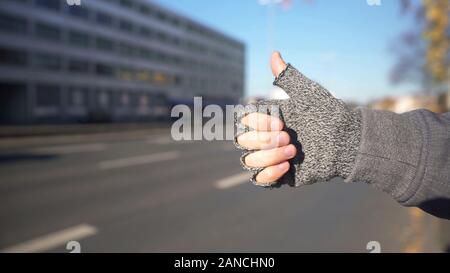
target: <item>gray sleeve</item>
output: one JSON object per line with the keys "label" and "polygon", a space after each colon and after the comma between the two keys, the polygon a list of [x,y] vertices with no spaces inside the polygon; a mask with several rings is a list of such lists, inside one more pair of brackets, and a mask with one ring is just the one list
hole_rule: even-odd
{"label": "gray sleeve", "polygon": [[360,146],[356,157],[354,167],[346,182],[361,181],[371,184],[375,187],[390,194],[396,200],[403,205],[420,207],[429,213],[442,218],[450,219],[450,113],[438,114],[425,110],[418,110],[402,114],[397,114],[390,112],[365,109],[359,109],[362,114],[362,134]]}

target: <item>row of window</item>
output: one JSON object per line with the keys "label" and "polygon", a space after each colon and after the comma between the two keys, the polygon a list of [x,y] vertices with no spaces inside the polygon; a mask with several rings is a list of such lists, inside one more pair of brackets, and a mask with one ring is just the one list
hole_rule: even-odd
{"label": "row of window", "polygon": [[92,63],[87,60],[72,58],[65,59],[58,55],[38,52],[31,54],[26,51],[22,50],[4,48],[0,48],[0,64],[27,66],[41,70],[54,71],[61,71],[65,70],[62,64],[66,64],[66,68],[67,72],[81,74],[89,74],[93,73],[98,76],[116,78],[129,81],[143,81],[160,85],[180,85],[181,81],[179,76],[169,75],[165,73],[161,72],[123,67],[118,68],[112,65],[104,63]]}
{"label": "row of window", "polygon": [[[209,74],[224,75],[231,74],[232,77],[242,77],[243,72],[242,69],[231,69],[227,66],[214,64],[206,62],[201,62],[193,59],[189,59],[158,51],[153,50],[147,47],[139,46],[123,41],[116,41],[104,36],[93,37],[86,33],[71,29],[61,29],[60,27],[42,22],[36,22],[34,25],[34,35],[39,39],[47,40],[53,42],[59,42],[66,40],[69,45],[82,48],[94,48],[101,51],[118,54],[125,57],[136,58],[164,64],[169,64],[190,69],[201,70]],[[16,34],[28,34],[28,22],[26,18],[0,13],[0,30]]]}
{"label": "row of window", "polygon": [[214,32],[197,24],[190,22],[181,22],[178,16],[173,16],[161,10],[149,5],[148,3],[137,3],[137,1],[129,0],[102,0],[105,2],[114,3],[119,5],[130,10],[133,10],[147,17],[152,17],[156,18],[160,21],[170,24],[176,27],[184,27],[188,32],[197,34],[203,36],[208,37],[213,40],[218,41],[222,44],[226,44],[237,49],[242,50],[242,45],[238,43],[226,38],[221,35]]}
{"label": "row of window", "polygon": [[58,107],[62,106],[63,92],[65,92],[65,104],[70,107],[89,107],[89,106],[102,108],[117,107],[147,107],[168,106],[167,100],[163,95],[155,94],[150,94],[141,91],[123,90],[92,89],[87,87],[79,86],[72,86],[68,87],[63,91],[63,87],[59,85],[46,83],[38,83],[35,87],[35,103],[37,107]]}
{"label": "row of window", "polygon": [[218,91],[223,90],[230,91],[234,93],[238,93],[242,91],[243,85],[237,80],[232,81],[221,78],[220,79],[209,79],[194,77],[182,77],[178,75],[172,75],[164,72],[145,69],[141,69],[125,66],[115,66],[107,63],[91,62],[89,60],[74,58],[64,58],[59,55],[41,52],[31,53],[21,50],[6,48],[0,48],[0,64],[6,65],[25,66],[31,67],[38,70],[52,71],[56,72],[65,71],[74,74],[96,75],[97,76],[117,79],[122,81],[145,82],[160,86],[172,86],[179,87],[183,86],[195,89],[214,89]]}
{"label": "row of window", "polygon": [[[207,47],[203,45],[190,40],[183,41],[179,38],[157,30],[149,28],[146,26],[140,26],[134,25],[130,20],[116,18],[104,12],[99,11],[91,15],[96,24],[111,27],[116,27],[123,31],[154,40],[156,39],[164,43],[175,45],[196,53],[207,54],[228,61],[232,60],[233,62],[243,63],[242,57],[237,57],[217,49]],[[69,14],[83,20],[90,20],[91,18],[90,10],[83,6],[77,6],[75,7],[69,7],[66,9]],[[60,11],[61,9],[61,2],[65,2],[58,0],[35,0],[36,5],[45,8]],[[227,44],[227,40],[220,39],[221,35],[213,38],[221,44]],[[198,27],[190,26],[186,30],[197,29],[195,32],[201,32]],[[159,19],[168,17],[164,15],[157,15]],[[117,2],[119,1],[106,0],[102,0],[108,2]],[[150,6],[146,4],[144,6],[151,10]],[[243,49],[241,45],[238,49],[242,51]],[[133,5],[136,1],[129,1]],[[120,0],[118,3],[123,4]],[[127,3],[124,7],[128,7]],[[146,10],[144,7],[142,10]],[[180,21],[177,18],[176,21]]]}

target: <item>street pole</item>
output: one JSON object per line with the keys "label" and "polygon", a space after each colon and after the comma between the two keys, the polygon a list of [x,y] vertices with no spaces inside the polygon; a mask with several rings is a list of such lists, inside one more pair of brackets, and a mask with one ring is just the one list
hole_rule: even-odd
{"label": "street pole", "polygon": [[268,15],[268,43],[269,51],[271,51],[275,50],[275,7],[274,3],[269,3],[267,9]]}
{"label": "street pole", "polygon": [[268,30],[267,39],[267,45],[269,50],[271,51],[275,50],[275,29],[276,5],[280,4],[284,1],[282,0],[258,0],[258,3],[263,6],[266,6],[267,10],[267,26]]}

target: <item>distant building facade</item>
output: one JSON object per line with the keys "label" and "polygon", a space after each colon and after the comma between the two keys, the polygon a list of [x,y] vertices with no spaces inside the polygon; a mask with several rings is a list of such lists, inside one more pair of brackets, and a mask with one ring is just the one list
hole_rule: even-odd
{"label": "distant building facade", "polygon": [[148,0],[83,0],[80,6],[71,6],[60,0],[1,0],[0,5],[0,123],[22,123],[91,121],[108,121],[147,120],[169,115],[168,110],[170,105],[181,103],[191,104],[193,96],[202,96],[204,104],[214,103],[222,105],[236,103],[243,95],[244,85],[245,47],[243,43],[157,5]]}

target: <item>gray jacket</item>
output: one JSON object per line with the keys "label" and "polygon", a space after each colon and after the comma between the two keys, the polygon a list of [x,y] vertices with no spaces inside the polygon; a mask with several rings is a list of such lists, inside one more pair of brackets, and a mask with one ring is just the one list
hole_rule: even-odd
{"label": "gray jacket", "polygon": [[429,213],[442,218],[450,219],[450,113],[438,114],[425,110],[418,110],[402,114],[366,109],[359,109],[362,113],[362,135],[353,170],[346,181],[362,181],[370,184],[379,189],[388,193],[401,204],[407,206],[418,206]]}
{"label": "gray jacket", "polygon": [[[352,109],[342,101],[335,98],[322,86],[306,77],[289,64],[285,70],[276,78],[274,84],[285,90],[291,98],[287,100],[259,102],[257,106],[238,114],[237,119],[238,129],[241,125],[239,118],[248,113],[257,111],[275,115],[267,105],[278,106],[277,114],[285,122],[286,130],[290,135],[293,143],[297,146],[299,153],[291,162],[291,169],[274,185],[261,185],[268,187],[276,187],[286,184],[293,186],[301,186],[328,181],[333,177],[339,176],[350,182],[365,182],[389,194],[402,205],[419,207],[431,214],[440,217],[450,219],[450,113],[438,114],[425,110],[418,110],[403,114],[368,109],[364,108]],[[252,180],[256,185],[255,177],[262,169],[245,166],[245,156],[254,151],[245,150],[241,158],[244,168],[254,173]],[[238,135],[251,129],[243,128]]]}

